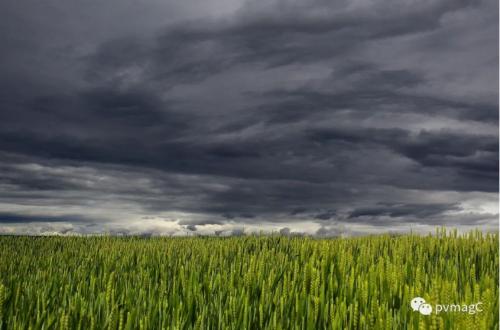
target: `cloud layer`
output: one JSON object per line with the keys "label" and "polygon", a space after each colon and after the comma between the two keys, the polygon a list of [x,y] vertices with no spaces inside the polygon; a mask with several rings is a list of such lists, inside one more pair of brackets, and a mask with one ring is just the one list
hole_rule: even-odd
{"label": "cloud layer", "polygon": [[498,3],[492,0],[384,1],[230,1],[140,2],[131,1],[103,3],[93,0],[68,4],[53,0],[42,5],[26,0],[1,4],[0,42],[0,233],[24,233],[211,234],[269,231],[330,235],[427,230],[439,225],[496,229],[498,216]]}

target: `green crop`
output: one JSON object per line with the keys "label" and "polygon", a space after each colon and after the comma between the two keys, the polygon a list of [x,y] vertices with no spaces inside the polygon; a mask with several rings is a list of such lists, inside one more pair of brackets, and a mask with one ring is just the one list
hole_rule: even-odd
{"label": "green crop", "polygon": [[[373,236],[356,238],[318,239],[304,237],[254,236],[222,238],[210,237],[186,238],[93,237],[0,237],[0,329],[498,329],[498,234],[484,234],[478,231],[460,235],[439,230],[435,235]],[[418,295],[431,304],[473,304],[482,301],[482,311],[474,314],[458,312],[443,312],[426,316],[412,310],[409,302]]]}

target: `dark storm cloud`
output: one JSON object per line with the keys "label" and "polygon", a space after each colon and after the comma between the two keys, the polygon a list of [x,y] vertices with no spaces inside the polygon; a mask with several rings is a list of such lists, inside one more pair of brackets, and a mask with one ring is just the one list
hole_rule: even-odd
{"label": "dark storm cloud", "polygon": [[[498,178],[498,139],[494,136],[470,135],[448,132],[432,132],[422,131],[417,134],[410,134],[409,132],[397,129],[369,129],[365,131],[358,128],[342,128],[338,129],[319,130],[311,134],[311,138],[321,144],[332,142],[338,142],[348,144],[354,147],[364,144],[380,144],[417,162],[423,166],[434,167],[447,167],[456,169],[465,175],[476,177],[485,176],[489,178]],[[497,190],[492,180],[492,190]]]}
{"label": "dark storm cloud", "polygon": [[[354,49],[364,42],[428,31],[438,28],[443,15],[479,3],[473,0],[451,1],[444,0],[431,3],[393,4],[393,15],[379,15],[366,9],[353,12],[346,10],[335,11],[335,3],[324,10],[331,11],[331,15],[318,15],[313,12],[326,4],[319,1],[309,1],[302,7],[286,2],[280,3],[284,8],[278,11],[252,11],[252,6],[244,7],[236,17],[226,20],[188,22],[170,27],[155,40],[146,43],[133,39],[115,40],[100,47],[97,53],[90,58],[89,75],[106,80],[122,78],[124,69],[137,68],[152,80],[160,80],[165,86],[204,79],[236,65],[251,63],[261,64],[265,66],[276,66],[319,61],[343,54]],[[415,78],[396,71],[391,73],[396,80],[403,79],[415,83]],[[388,5],[381,2],[373,5],[379,10],[389,10]]]}
{"label": "dark storm cloud", "polygon": [[190,219],[188,220],[182,220],[178,222],[179,225],[188,226],[196,226],[215,225],[219,225],[223,224],[223,222],[219,220],[203,219],[198,220]]}
{"label": "dark storm cloud", "polygon": [[455,204],[385,204],[381,203],[370,207],[363,207],[353,210],[348,216],[344,223],[369,223],[374,226],[387,227],[400,224],[402,220],[406,221],[411,224],[439,226],[441,225],[454,226],[480,226],[488,224],[494,219],[498,218],[498,214],[491,214],[485,213],[481,214],[464,212],[462,208]]}
{"label": "dark storm cloud", "polygon": [[31,171],[27,169],[23,169],[10,163],[0,163],[0,172],[4,174],[0,178],[0,184],[15,186],[20,190],[29,191],[62,190],[79,188],[79,185],[69,180],[65,180],[62,178],[42,173],[38,173],[35,171]]}
{"label": "dark storm cloud", "polygon": [[[128,136],[135,134],[150,135],[155,127],[169,130],[163,134],[173,134],[184,127],[186,120],[183,116],[168,111],[170,105],[161,101],[156,94],[137,88],[124,90],[109,87],[87,89],[69,96],[65,95],[37,97],[21,108],[14,111],[3,111],[0,115],[2,121],[0,125],[3,134],[21,135],[38,134],[42,138],[63,139],[70,136],[83,138],[98,137],[112,138],[123,134]],[[32,118],[32,122],[27,121],[27,117]]]}
{"label": "dark storm cloud", "polygon": [[192,232],[197,231],[197,229],[196,225],[186,225],[185,227],[187,230]]}
{"label": "dark storm cloud", "polygon": [[337,212],[334,210],[329,210],[322,212],[314,216],[315,219],[320,220],[329,220],[333,218],[337,215]]}
{"label": "dark storm cloud", "polygon": [[365,216],[372,217],[383,216],[387,216],[392,218],[399,217],[412,216],[418,218],[425,218],[442,214],[443,212],[460,210],[459,206],[452,204],[403,204],[397,205],[385,204],[381,204],[374,207],[360,208],[353,211],[349,214],[349,218],[357,218]]}
{"label": "dark storm cloud", "polygon": [[80,215],[74,215],[68,214],[56,216],[50,215],[46,216],[38,215],[30,215],[20,214],[5,212],[0,212],[0,222],[5,224],[10,223],[21,223],[44,222],[66,222],[70,223],[87,222],[92,221],[87,218]]}
{"label": "dark storm cloud", "polygon": [[[126,219],[118,226],[121,208],[129,206],[131,218],[152,221],[166,212],[181,212],[185,216],[169,215],[164,218],[187,230],[200,232],[204,226],[274,223],[294,234],[293,222],[308,221],[321,225],[317,235],[334,236],[350,231],[332,222],[394,225],[409,222],[434,224],[451,222],[447,214],[461,210],[461,202],[477,193],[490,197],[498,191],[498,84],[488,73],[497,67],[496,33],[488,27],[498,23],[492,1],[454,1],[415,2],[395,1],[327,2],[314,0],[305,2],[283,1],[248,2],[222,15],[204,15],[196,3],[143,5],[151,21],[132,20],[138,4],[116,4],[122,16],[112,12],[106,3],[94,10],[83,3],[56,5],[68,29],[59,28],[45,6],[36,5],[32,11],[24,3],[0,5],[10,17],[1,21],[0,108],[0,207],[19,213],[3,213],[12,223],[43,222],[64,222],[63,217],[30,215],[33,209],[47,207],[73,207],[81,210],[90,207],[104,214],[102,222],[115,221],[109,228],[97,227],[112,233],[153,233],[158,228],[130,229]],[[425,200],[427,193],[455,192],[437,204]],[[477,214],[455,220],[459,224],[479,223],[483,217]],[[71,214],[66,221],[74,224],[92,220]],[[462,44],[459,35],[466,41],[479,40],[472,46]],[[242,233],[238,226],[224,232]],[[93,11],[96,15],[93,24],[88,22]],[[94,230],[81,225],[76,231]],[[452,52],[453,60],[441,60]]]}
{"label": "dark storm cloud", "polygon": [[[271,91],[264,95],[252,95],[263,97],[269,100],[268,104],[262,105],[263,117],[272,122],[297,122],[308,118],[312,112],[316,114],[332,113],[348,110],[360,119],[383,113],[392,114],[415,113],[440,116],[489,123],[498,121],[498,108],[496,104],[483,102],[475,102],[450,99],[428,95],[417,95],[398,90],[404,88],[410,88],[415,84],[422,82],[424,78],[419,77],[417,73],[402,70],[396,71],[388,71],[372,68],[368,70],[356,70],[357,77],[351,81],[348,89],[340,92],[320,92],[306,88],[287,91],[281,90]],[[340,70],[332,78],[327,80],[323,85],[327,86],[335,80],[349,80],[352,73],[348,67],[348,71]]]}

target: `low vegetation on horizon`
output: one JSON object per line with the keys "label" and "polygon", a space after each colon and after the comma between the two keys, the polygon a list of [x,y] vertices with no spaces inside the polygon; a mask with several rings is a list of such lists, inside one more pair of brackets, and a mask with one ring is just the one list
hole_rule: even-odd
{"label": "low vegetation on horizon", "polygon": [[[435,235],[423,236],[412,235],[392,236],[386,235],[350,238],[325,239],[277,236],[147,238],[133,237],[0,237],[0,329],[354,329],[498,329],[498,272],[499,266],[498,233],[485,234],[477,231],[462,235],[440,229]],[[474,313],[447,310],[426,315],[413,310],[410,302],[415,297],[421,297],[430,304],[453,304],[465,306],[481,302],[481,310]]]}

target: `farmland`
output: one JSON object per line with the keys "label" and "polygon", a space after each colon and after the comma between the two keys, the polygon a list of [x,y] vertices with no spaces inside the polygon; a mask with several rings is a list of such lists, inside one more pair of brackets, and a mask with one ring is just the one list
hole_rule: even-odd
{"label": "farmland", "polygon": [[[282,329],[498,329],[498,234],[486,234],[476,231],[463,235],[438,229],[435,235],[374,236],[353,238],[323,239],[275,236],[152,238],[128,237],[48,237],[0,236],[0,329]],[[482,311],[477,313],[445,312],[423,315],[411,309],[410,300],[418,295],[430,303],[468,305],[481,302]]]}

